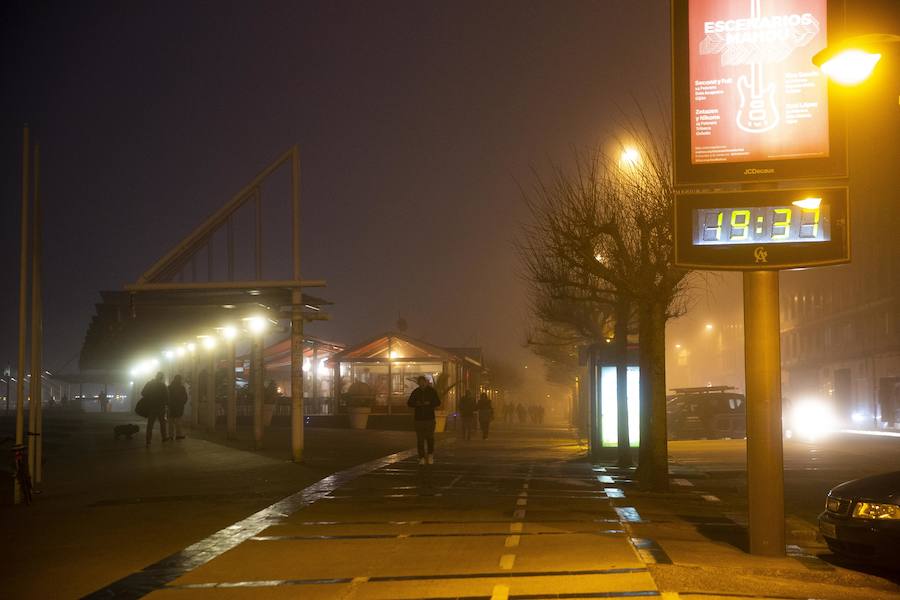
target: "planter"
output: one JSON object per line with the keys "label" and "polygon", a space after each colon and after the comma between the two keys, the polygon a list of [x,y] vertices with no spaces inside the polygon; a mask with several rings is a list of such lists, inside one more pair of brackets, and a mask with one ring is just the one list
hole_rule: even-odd
{"label": "planter", "polygon": [[275,403],[264,403],[262,409],[262,417],[264,426],[270,426],[272,421],[273,416],[275,411]]}
{"label": "planter", "polygon": [[351,429],[366,429],[369,416],[371,412],[371,408],[367,407],[350,407],[349,409],[350,423]]}
{"label": "planter", "polygon": [[437,410],[435,412],[435,432],[444,432],[446,428],[447,418],[447,411]]}

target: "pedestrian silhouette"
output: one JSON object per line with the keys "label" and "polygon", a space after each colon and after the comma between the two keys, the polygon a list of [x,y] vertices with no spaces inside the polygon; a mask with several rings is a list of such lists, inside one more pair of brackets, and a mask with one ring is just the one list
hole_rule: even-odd
{"label": "pedestrian silhouette", "polygon": [[161,437],[163,442],[167,441],[166,420],[166,411],[168,400],[168,390],[164,381],[164,373],[158,372],[155,378],[149,381],[142,389],[142,398],[144,402],[147,417],[146,436],[146,444],[148,448],[151,445],[152,433],[155,422],[159,422]]}
{"label": "pedestrian silhouette", "polygon": [[489,434],[490,424],[493,418],[493,410],[490,398],[485,393],[481,393],[480,397],[477,404],[479,423],[482,433],[482,438],[486,440]]}
{"label": "pedestrian silhouette", "polygon": [[433,464],[435,443],[434,439],[435,425],[435,409],[441,405],[441,401],[435,389],[429,385],[427,378],[420,375],[417,379],[418,386],[411,394],[406,405],[414,409],[414,423],[417,439],[417,447],[420,465]]}

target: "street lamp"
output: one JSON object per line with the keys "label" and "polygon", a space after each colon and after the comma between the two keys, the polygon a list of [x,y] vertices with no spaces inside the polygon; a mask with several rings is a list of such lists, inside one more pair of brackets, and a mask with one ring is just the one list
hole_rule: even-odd
{"label": "street lamp", "polygon": [[622,151],[620,157],[620,166],[624,168],[631,168],[635,167],[640,163],[641,159],[639,151],[633,147],[625,147]]}
{"label": "street lamp", "polygon": [[234,326],[229,324],[224,326],[220,330],[220,334],[225,341],[226,349],[226,404],[225,408],[226,422],[226,436],[229,438],[236,438],[236,407],[235,356],[235,340],[238,335],[238,329]]}
{"label": "street lamp", "polygon": [[857,85],[868,79],[881,58],[882,53],[874,51],[884,46],[900,43],[900,35],[875,33],[856,36],[846,39],[836,46],[826,48],[813,56],[812,61],[824,73],[838,84],[849,86]]}
{"label": "street lamp", "polygon": [[262,316],[253,316],[244,319],[248,330],[251,334],[251,379],[254,402],[254,439],[256,448],[261,450],[263,441],[263,418],[264,374],[263,335],[268,326],[268,320]]}

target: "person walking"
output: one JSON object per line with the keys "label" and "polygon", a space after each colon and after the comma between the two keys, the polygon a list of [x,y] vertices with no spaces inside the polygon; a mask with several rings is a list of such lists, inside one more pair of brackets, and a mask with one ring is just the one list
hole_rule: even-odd
{"label": "person walking", "polygon": [[441,405],[441,401],[435,389],[429,385],[428,380],[425,376],[418,376],[417,381],[418,387],[412,392],[406,404],[414,409],[414,423],[417,439],[417,446],[420,465],[433,464],[434,456],[435,409]]}
{"label": "person walking", "polygon": [[477,407],[479,422],[482,434],[482,439],[486,440],[489,434],[490,424],[493,418],[493,410],[490,398],[486,394],[482,392],[477,403]]}
{"label": "person walking", "polygon": [[176,374],[168,387],[167,415],[169,439],[174,435],[174,440],[180,440],[184,439],[182,428],[182,420],[185,405],[188,400],[187,393],[181,374]]}
{"label": "person walking", "polygon": [[462,421],[462,426],[463,438],[469,441],[476,426],[476,412],[477,408],[475,399],[471,392],[467,391],[460,400],[459,410]]}
{"label": "person walking", "polygon": [[146,444],[148,448],[151,444],[152,432],[155,422],[159,422],[161,437],[163,442],[167,441],[166,420],[166,409],[168,402],[168,389],[164,380],[165,377],[163,372],[158,372],[155,378],[149,381],[143,388],[141,394],[146,406],[147,421],[146,432]]}

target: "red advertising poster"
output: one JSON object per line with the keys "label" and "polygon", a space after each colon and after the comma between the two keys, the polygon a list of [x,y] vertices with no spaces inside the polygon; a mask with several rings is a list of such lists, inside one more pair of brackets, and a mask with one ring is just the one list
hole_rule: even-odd
{"label": "red advertising poster", "polygon": [[826,79],[812,63],[810,58],[826,46],[827,0],[689,0],[688,20],[691,133],[691,160],[693,164],[732,163],[829,157],[828,93]]}

